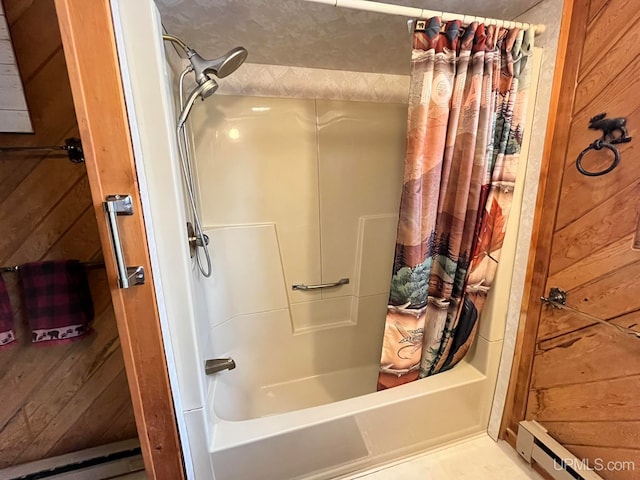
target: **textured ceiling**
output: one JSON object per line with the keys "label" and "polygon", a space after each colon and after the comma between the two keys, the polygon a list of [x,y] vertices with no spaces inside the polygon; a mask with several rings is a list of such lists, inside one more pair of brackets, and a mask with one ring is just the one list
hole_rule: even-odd
{"label": "textured ceiling", "polygon": [[[215,58],[235,46],[243,44],[249,51],[248,61],[253,63],[285,65],[356,71],[407,74],[409,69],[410,40],[405,17],[365,12],[296,0],[155,0],[167,31],[182,38],[204,57]],[[497,18],[512,19],[541,0],[387,0],[386,3]]]}

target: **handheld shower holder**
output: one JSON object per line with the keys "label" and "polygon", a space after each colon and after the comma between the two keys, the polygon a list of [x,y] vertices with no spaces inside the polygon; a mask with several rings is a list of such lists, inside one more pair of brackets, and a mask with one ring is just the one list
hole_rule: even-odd
{"label": "handheld shower holder", "polygon": [[208,246],[210,241],[209,236],[203,233],[201,236],[196,235],[194,227],[191,222],[187,222],[188,241],[190,250],[190,257],[192,258],[196,255],[197,247],[204,247]]}

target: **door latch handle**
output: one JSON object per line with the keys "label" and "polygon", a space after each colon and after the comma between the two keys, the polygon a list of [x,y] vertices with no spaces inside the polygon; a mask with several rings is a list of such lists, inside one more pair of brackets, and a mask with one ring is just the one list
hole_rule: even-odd
{"label": "door latch handle", "polygon": [[133,207],[132,200],[130,195],[109,195],[103,203],[103,207],[107,216],[109,231],[111,238],[118,277],[118,284],[119,288],[130,288],[131,286],[142,285],[145,281],[145,274],[143,266],[135,266],[127,267],[124,258],[118,225],[117,217],[121,215],[129,216],[133,214]]}
{"label": "door latch handle", "polygon": [[567,292],[560,288],[556,287],[550,288],[548,297],[540,296],[540,301],[547,305],[551,305],[554,309],[561,310],[566,310],[578,315],[589,319],[595,322],[615,328],[623,333],[629,334],[639,339],[640,339],[640,333],[632,328],[619,325],[607,320],[600,318],[567,305],[566,306]]}
{"label": "door latch handle", "polygon": [[560,288],[556,287],[553,287],[549,289],[548,297],[541,296],[540,299],[543,303],[550,305],[556,309],[561,309],[566,303],[567,296],[567,292]]}

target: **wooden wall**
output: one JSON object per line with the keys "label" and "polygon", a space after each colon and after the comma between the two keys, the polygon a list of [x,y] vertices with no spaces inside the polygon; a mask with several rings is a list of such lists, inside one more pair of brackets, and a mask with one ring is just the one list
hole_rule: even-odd
{"label": "wooden wall", "polygon": [[[640,250],[633,249],[633,240],[640,216],[640,169],[635,142],[640,131],[640,106],[638,69],[640,53],[640,14],[636,0],[569,0],[565,3],[557,70],[563,79],[554,86],[554,97],[559,100],[550,118],[542,170],[527,288],[526,321],[521,325],[510,387],[513,402],[505,437],[514,445],[519,421],[525,418],[539,421],[549,434],[606,480],[637,480],[640,476],[640,345],[638,338],[611,327],[618,326],[640,333]],[[605,111],[610,118],[625,117],[634,142],[617,144],[622,159],[616,169],[601,176],[584,176],[576,169],[576,160],[581,151],[601,136],[602,132],[589,129],[590,118]],[[600,171],[612,164],[614,154],[605,148],[587,153],[583,165],[587,170]],[[567,291],[566,304],[575,310],[544,308],[540,300],[553,286]],[[597,323],[580,312],[605,321]]]}
{"label": "wooden wall", "polygon": [[[0,468],[137,436],[111,300],[104,271],[99,269],[89,273],[96,314],[93,335],[74,343],[57,346],[32,346],[14,273],[2,274],[9,289],[17,325],[17,344],[0,352]],[[100,260],[102,256],[85,167],[71,163],[63,156],[37,154],[0,156],[0,265],[12,265],[30,261],[75,258],[85,261]],[[4,8],[9,24],[34,128],[35,134],[0,134],[0,145],[60,145],[68,136],[79,136],[53,0],[4,0]]]}
{"label": "wooden wall", "polygon": [[[567,292],[567,306],[640,333],[640,251],[633,249],[633,240],[640,212],[640,164],[637,160],[637,141],[640,124],[640,99],[637,94],[639,86],[640,22],[637,0],[590,0],[586,9],[583,0],[576,7],[575,17],[584,25],[580,46],[570,53],[580,59],[573,97],[565,100],[572,108],[564,165],[556,165],[562,176],[552,241],[549,250],[549,264],[545,291],[558,286]],[[546,308],[540,316],[526,416],[542,424],[554,438],[580,459],[585,459],[604,480],[638,480],[640,473],[640,340],[606,325],[594,322],[574,313]],[[635,141],[617,145],[621,158],[619,167],[600,177],[581,176],[574,164],[579,153],[603,132],[588,130],[589,118],[606,111],[610,117],[626,117],[628,131]],[[610,165],[614,155],[605,150],[589,153],[584,162],[585,168],[597,171]]]}

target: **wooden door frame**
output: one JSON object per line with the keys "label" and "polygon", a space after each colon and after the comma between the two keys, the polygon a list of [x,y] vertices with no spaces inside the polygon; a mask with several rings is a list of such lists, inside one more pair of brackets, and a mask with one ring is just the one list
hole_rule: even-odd
{"label": "wooden door frame", "polygon": [[[181,480],[185,476],[159,318],[131,139],[117,52],[109,0],[55,0],[56,7],[80,133],[82,139],[86,165],[100,237],[106,261],[106,267],[137,427],[147,475],[151,479]],[[118,288],[111,240],[103,207],[105,197],[112,194],[130,194],[133,201],[134,215],[122,218],[120,225],[121,240],[128,265],[142,265],[146,273],[146,284],[126,289]]]}
{"label": "wooden door frame", "polygon": [[561,190],[565,160],[569,144],[569,135],[578,76],[589,13],[589,0],[565,0],[563,10],[546,132],[531,241],[514,356],[499,438],[504,438],[515,448],[519,422],[525,419],[529,389],[531,381],[539,321],[542,308],[541,296],[545,295],[545,288],[549,267],[552,242]]}

